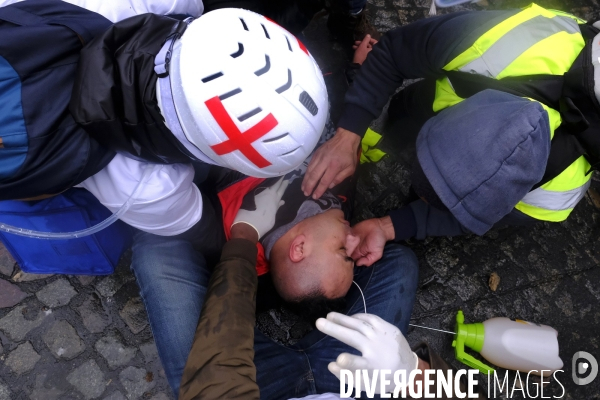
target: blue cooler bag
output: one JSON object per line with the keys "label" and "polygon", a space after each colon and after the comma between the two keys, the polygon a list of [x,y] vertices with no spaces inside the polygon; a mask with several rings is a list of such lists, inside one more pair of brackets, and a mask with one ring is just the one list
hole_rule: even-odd
{"label": "blue cooler bag", "polygon": [[[132,229],[120,220],[100,231],[87,237],[64,240],[52,240],[28,238],[0,231],[0,239],[19,264],[22,270],[29,273],[46,274],[54,273],[67,274],[102,275],[111,274],[121,255],[132,243]],[[85,189],[73,188],[61,194],[41,201],[0,201],[0,223],[37,231],[58,232],[66,232],[77,231],[97,224],[111,215],[110,211]]]}

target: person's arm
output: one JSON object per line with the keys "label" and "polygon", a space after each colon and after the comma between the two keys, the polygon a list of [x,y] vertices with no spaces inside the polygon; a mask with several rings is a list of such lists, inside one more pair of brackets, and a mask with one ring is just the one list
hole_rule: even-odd
{"label": "person's arm", "polygon": [[381,218],[374,218],[360,222],[353,227],[353,233],[360,238],[360,242],[352,254],[357,266],[370,266],[381,258],[385,244],[389,241],[400,241],[412,238],[423,239],[430,236],[453,236],[469,233],[448,210],[440,210],[427,204],[420,199],[397,210],[390,211],[388,215]]}
{"label": "person's arm", "polygon": [[[436,374],[447,374],[452,368],[445,363],[440,357],[433,353],[427,345],[420,345],[413,352],[404,336],[397,327],[372,314],[357,314],[350,316],[337,313],[329,313],[326,318],[319,318],[316,323],[317,329],[329,335],[358,350],[362,354],[359,356],[347,353],[342,353],[328,365],[328,370],[339,378],[342,370],[361,370],[373,375],[374,371],[389,370],[393,372],[403,370],[407,380],[412,371],[416,371],[413,388],[406,388],[406,393],[410,396],[411,389],[416,394],[422,394],[418,398],[423,398],[424,393],[424,374],[426,370],[434,370],[432,378],[435,384],[429,387],[429,393],[437,393],[436,380]],[[453,386],[453,393],[451,397],[445,396],[439,399],[447,399],[464,398],[465,388],[461,383],[459,388]],[[396,388],[392,377],[385,387],[386,393],[393,393]],[[382,386],[379,376],[375,383],[375,393],[381,393]],[[483,392],[478,388],[477,397],[469,398],[487,398]],[[415,383],[420,380],[420,384]]]}
{"label": "person's arm", "polygon": [[344,111],[338,125],[336,135],[316,151],[308,167],[302,186],[305,195],[313,194],[313,198],[319,198],[327,188],[334,186],[353,173],[356,167],[356,156],[361,139],[372,120],[378,116],[391,95],[400,87],[404,79],[429,78],[438,78],[444,75],[444,66],[474,43],[476,39],[492,27],[517,11],[483,11],[453,13],[426,19],[395,29],[385,34],[379,42],[375,45],[346,95]]}
{"label": "person's arm", "polygon": [[346,80],[349,86],[351,85],[358,73],[362,65],[366,59],[368,54],[371,52],[373,47],[378,41],[372,38],[368,33],[362,41],[355,41],[354,46],[353,44],[354,53],[352,61],[347,67],[345,71]]}
{"label": "person's arm", "polygon": [[254,352],[254,335],[257,277],[255,268],[257,256],[256,243],[259,237],[253,227],[245,224],[237,224],[232,227],[231,234],[232,238],[224,247],[220,261],[212,275],[191,350],[183,374],[179,395],[179,400],[198,399],[260,399],[259,389],[256,383],[256,370],[253,362]]}
{"label": "person's arm", "polygon": [[255,196],[255,210],[239,209],[230,231],[230,240],[224,247],[220,261],[212,275],[191,350],[184,371],[180,387],[179,399],[260,399],[259,389],[256,383],[256,370],[253,361],[254,330],[255,320],[257,277],[256,273],[257,249],[256,245],[259,238],[273,227],[277,211],[283,203],[281,199],[289,182],[282,177],[279,181]]}
{"label": "person's arm", "polygon": [[389,212],[389,217],[394,227],[394,241],[399,241],[414,238],[421,240],[433,236],[454,236],[472,233],[465,228],[460,223],[449,210],[441,210],[428,204],[422,200],[419,199],[402,208]]}
{"label": "person's arm", "polygon": [[345,108],[338,126],[362,136],[372,120],[378,116],[390,97],[402,84],[405,79],[431,78],[436,79],[444,76],[444,67],[453,59],[467,49],[484,33],[502,20],[515,13],[515,11],[482,11],[480,12],[458,12],[421,20],[395,29],[385,34],[370,54],[345,98]]}
{"label": "person's arm", "polygon": [[[408,205],[392,211],[382,218],[375,218],[363,221],[357,224],[352,228],[355,235],[359,236],[360,242],[354,251],[352,257],[358,266],[370,266],[381,258],[385,244],[389,241],[400,241],[412,238],[420,240],[430,237],[445,236],[455,236],[472,233],[461,224],[449,210],[441,210],[428,204],[422,200],[416,200]],[[531,226],[539,221],[517,210],[515,208],[493,226],[497,228],[509,226]]]}

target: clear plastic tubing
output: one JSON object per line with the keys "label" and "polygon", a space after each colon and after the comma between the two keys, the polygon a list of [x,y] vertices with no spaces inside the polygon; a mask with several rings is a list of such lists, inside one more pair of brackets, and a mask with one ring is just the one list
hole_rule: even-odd
{"label": "clear plastic tubing", "polygon": [[91,227],[77,231],[69,232],[47,232],[37,231],[11,226],[0,222],[0,230],[8,233],[26,237],[50,240],[61,240],[85,237],[93,234],[107,227],[120,218],[134,203],[138,194],[144,186],[143,184],[158,165],[148,163],[145,168],[142,177],[134,189],[132,193],[122,206],[113,214],[103,221]]}

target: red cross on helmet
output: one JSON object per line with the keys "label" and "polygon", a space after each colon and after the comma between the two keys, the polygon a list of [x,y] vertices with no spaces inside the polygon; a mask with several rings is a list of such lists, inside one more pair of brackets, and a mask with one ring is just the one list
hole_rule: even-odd
{"label": "red cross on helmet", "polygon": [[328,109],[327,91],[319,68],[302,43],[286,30],[263,16],[241,9],[222,9],[207,13],[191,23],[180,39],[174,44],[170,67],[170,78],[173,101],[184,134],[188,141],[216,164],[256,177],[270,177],[284,174],[296,168],[314,149],[325,125]]}

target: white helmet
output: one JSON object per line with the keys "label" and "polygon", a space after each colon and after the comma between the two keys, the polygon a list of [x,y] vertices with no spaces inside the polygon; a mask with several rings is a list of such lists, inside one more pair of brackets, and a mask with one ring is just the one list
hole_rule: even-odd
{"label": "white helmet", "polygon": [[216,164],[256,177],[270,177],[285,174],[300,165],[315,147],[325,125],[328,109],[327,92],[320,69],[303,44],[294,36],[272,21],[258,14],[243,9],[221,9],[210,12],[191,22],[181,39],[174,43],[169,73],[173,99],[178,118],[187,140]]}

